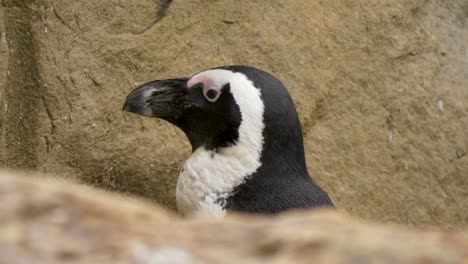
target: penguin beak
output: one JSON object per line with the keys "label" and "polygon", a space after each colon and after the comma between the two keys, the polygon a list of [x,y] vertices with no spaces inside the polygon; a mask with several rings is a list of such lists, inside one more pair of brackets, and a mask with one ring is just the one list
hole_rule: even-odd
{"label": "penguin beak", "polygon": [[187,87],[188,78],[177,78],[179,79],[157,80],[144,84],[134,89],[127,97],[123,107],[123,111],[134,113],[144,116],[151,117],[155,117],[165,119],[176,119],[182,115],[185,109],[189,107],[189,102],[185,99],[188,92]]}

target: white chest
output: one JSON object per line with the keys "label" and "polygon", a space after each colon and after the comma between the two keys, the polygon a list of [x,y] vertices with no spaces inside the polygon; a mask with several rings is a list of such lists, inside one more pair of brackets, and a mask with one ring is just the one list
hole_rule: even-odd
{"label": "white chest", "polygon": [[176,194],[178,211],[186,215],[199,215],[224,216],[225,211],[224,207],[225,201],[233,191],[235,187],[243,183],[249,175],[256,171],[260,164],[257,153],[252,155],[247,149],[240,146],[234,146],[224,149],[218,152],[199,149],[194,152],[185,163],[178,180]]}

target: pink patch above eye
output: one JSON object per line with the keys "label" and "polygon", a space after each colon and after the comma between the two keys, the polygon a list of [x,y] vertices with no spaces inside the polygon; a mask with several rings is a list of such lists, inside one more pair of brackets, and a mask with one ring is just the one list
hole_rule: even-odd
{"label": "pink patch above eye", "polygon": [[214,87],[214,82],[210,79],[204,76],[195,76],[189,80],[187,84],[187,86],[189,89],[196,85],[196,84],[201,83],[202,83],[204,87]]}

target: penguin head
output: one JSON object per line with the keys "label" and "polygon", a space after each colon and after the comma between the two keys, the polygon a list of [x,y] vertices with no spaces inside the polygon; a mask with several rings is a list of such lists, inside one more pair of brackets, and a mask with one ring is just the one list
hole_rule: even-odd
{"label": "penguin head", "polygon": [[292,100],[282,83],[272,75],[257,68],[246,66],[224,66],[206,70],[187,78],[182,78],[152,81],[142,85],[133,90],[127,97],[123,110],[145,116],[164,119],[182,129],[190,141],[193,151],[201,147],[211,151],[241,144],[245,146],[250,150],[244,152],[253,152],[256,157],[266,148],[270,148],[272,153],[283,156],[292,151],[297,161],[305,164],[304,157],[301,126]]}
{"label": "penguin head", "polygon": [[[260,142],[263,126],[263,103],[261,99],[260,90],[242,73],[232,71],[226,68],[217,68],[204,71],[189,78],[182,78],[151,81],[136,88],[129,94],[124,105],[124,110],[145,116],[161,118],[175,125],[184,131],[191,143],[193,150],[203,147],[210,150],[231,146],[238,143],[241,130],[241,124],[248,125],[248,137]],[[257,139],[251,138],[257,136]]]}

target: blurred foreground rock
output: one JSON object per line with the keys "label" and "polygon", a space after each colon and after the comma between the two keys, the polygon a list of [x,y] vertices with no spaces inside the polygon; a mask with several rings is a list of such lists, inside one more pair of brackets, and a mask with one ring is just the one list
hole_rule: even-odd
{"label": "blurred foreground rock", "polygon": [[16,264],[95,263],[127,263],[146,264],[165,263],[174,264],[207,263],[388,263],[466,263],[468,259],[468,233],[464,233],[412,230],[394,225],[377,225],[356,220],[334,211],[294,212],[274,217],[259,217],[232,215],[223,220],[203,219],[182,219],[157,206],[151,205],[143,201],[117,196],[81,186],[40,177],[29,176],[29,178],[2,171],[0,177],[0,263]]}

